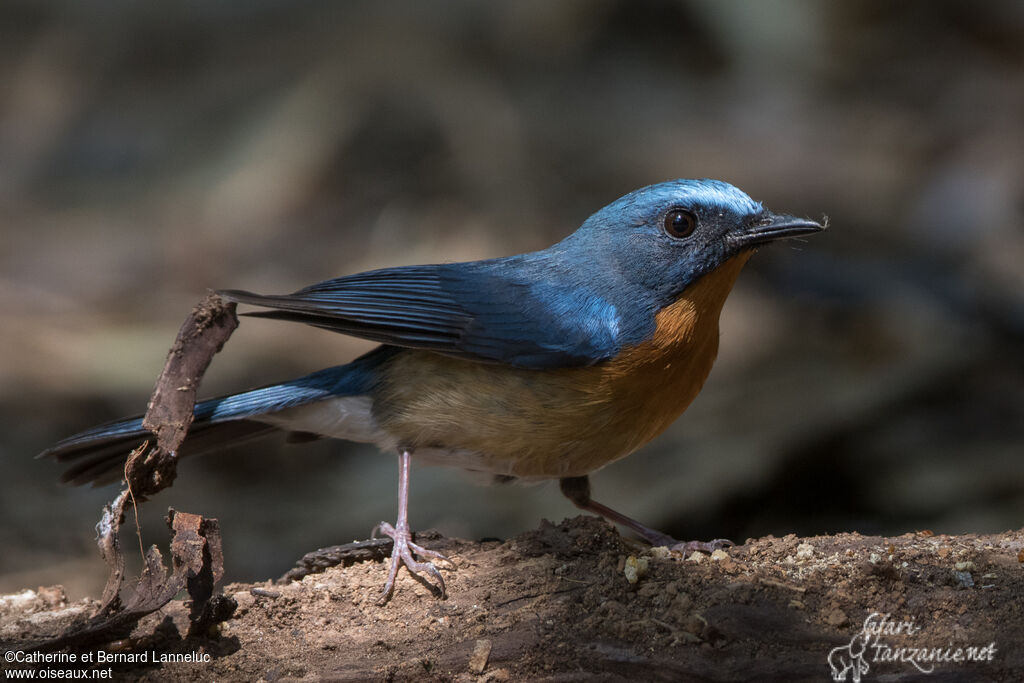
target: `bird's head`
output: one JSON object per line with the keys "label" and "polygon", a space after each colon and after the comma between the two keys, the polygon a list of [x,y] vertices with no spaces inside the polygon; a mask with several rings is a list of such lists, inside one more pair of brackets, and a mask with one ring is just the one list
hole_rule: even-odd
{"label": "bird's head", "polygon": [[706,179],[680,179],[645,187],[626,195],[593,214],[567,242],[576,243],[574,250],[586,252],[598,267],[615,268],[629,281],[661,296],[673,297],[702,276],[738,255],[773,241],[806,235],[823,230],[825,226],[812,220],[770,212],[739,189],[722,181]]}

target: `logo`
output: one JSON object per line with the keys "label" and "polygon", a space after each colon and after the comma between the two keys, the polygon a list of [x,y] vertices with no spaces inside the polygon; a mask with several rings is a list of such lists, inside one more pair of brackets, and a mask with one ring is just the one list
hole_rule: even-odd
{"label": "logo", "polygon": [[921,673],[928,674],[933,672],[938,665],[961,665],[993,661],[997,649],[994,641],[986,645],[955,645],[951,643],[938,647],[907,645],[902,643],[914,643],[914,639],[923,629],[912,620],[894,621],[889,613],[872,612],[865,620],[861,630],[853,636],[847,645],[834,648],[829,652],[827,659],[834,681],[850,681],[858,683],[879,663],[895,663],[914,667]]}

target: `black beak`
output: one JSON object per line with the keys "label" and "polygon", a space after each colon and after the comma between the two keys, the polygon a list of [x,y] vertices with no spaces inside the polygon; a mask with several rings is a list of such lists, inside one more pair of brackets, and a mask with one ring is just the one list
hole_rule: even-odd
{"label": "black beak", "polygon": [[749,225],[730,234],[729,239],[736,246],[742,248],[751,248],[778,240],[812,234],[826,229],[827,224],[822,224],[810,220],[787,215],[776,215],[766,211]]}

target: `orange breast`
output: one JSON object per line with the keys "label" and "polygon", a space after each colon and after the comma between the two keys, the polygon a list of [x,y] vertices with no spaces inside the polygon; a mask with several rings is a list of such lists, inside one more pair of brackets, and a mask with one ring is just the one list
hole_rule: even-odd
{"label": "orange breast", "polygon": [[686,289],[675,302],[658,312],[653,340],[623,350],[615,359],[592,367],[546,370],[531,370],[471,362],[426,352],[402,353],[392,361],[375,396],[374,412],[382,427],[406,447],[451,449],[478,454],[471,469],[531,479],[584,475],[630,453],[660,434],[686,409],[699,392],[712,367],[718,348],[718,324],[721,308],[749,254],[734,258]]}

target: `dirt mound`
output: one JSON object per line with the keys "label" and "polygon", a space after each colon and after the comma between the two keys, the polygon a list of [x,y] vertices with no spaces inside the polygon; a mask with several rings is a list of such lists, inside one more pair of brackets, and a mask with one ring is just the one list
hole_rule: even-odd
{"label": "dirt mound", "polygon": [[[457,569],[446,572],[448,598],[438,601],[425,586],[402,570],[395,597],[384,607],[375,604],[385,575],[381,562],[367,561],[330,569],[289,583],[231,584],[223,591],[239,603],[234,615],[206,637],[186,639],[188,606],[177,600],[141,621],[131,638],[106,646],[123,660],[50,666],[111,669],[116,680],[480,680],[827,680],[833,668],[861,667],[861,681],[931,673],[927,680],[1017,680],[1024,663],[1022,617],[1024,531],[988,536],[937,536],[925,531],[889,539],[848,534],[806,538],[764,538],[709,555],[688,556],[637,546],[599,519],[580,517],[505,541],[470,542],[439,537],[427,544],[449,555]],[[87,617],[95,603],[66,604],[59,587],[0,597],[0,635],[8,652]]]}

